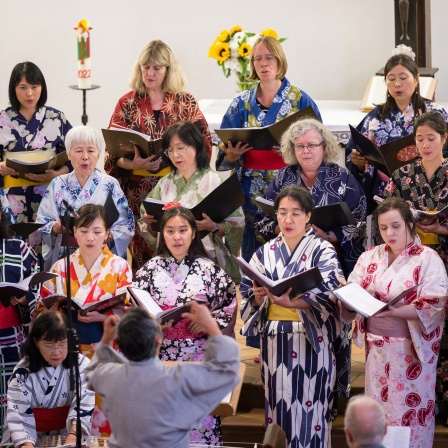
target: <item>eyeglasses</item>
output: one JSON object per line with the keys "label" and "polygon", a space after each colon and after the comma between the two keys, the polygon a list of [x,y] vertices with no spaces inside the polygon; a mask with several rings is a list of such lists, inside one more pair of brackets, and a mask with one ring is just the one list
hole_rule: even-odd
{"label": "eyeglasses", "polygon": [[305,212],[297,211],[290,212],[282,211],[276,211],[277,219],[285,220],[288,216],[292,219],[296,219],[300,218],[306,214]]}
{"label": "eyeglasses", "polygon": [[263,61],[264,60],[268,63],[272,63],[275,59],[276,61],[276,57],[272,55],[267,55],[265,56],[260,56],[252,57],[252,61],[257,64]]}
{"label": "eyeglasses", "polygon": [[305,145],[301,144],[295,145],[295,151],[299,152],[303,152],[305,149],[305,148],[310,151],[314,151],[315,150],[322,145],[323,145],[323,141],[319,143],[312,143]]}
{"label": "eyeglasses", "polygon": [[175,148],[169,148],[165,150],[164,149],[164,154],[169,158],[173,156],[175,151],[178,154],[183,154],[188,147],[188,145],[183,145],[185,146],[179,146]]}
{"label": "eyeglasses", "polygon": [[56,351],[57,350],[61,352],[69,350],[68,349],[67,339],[63,342],[55,343],[39,342],[40,348],[44,351],[48,353],[51,353]]}

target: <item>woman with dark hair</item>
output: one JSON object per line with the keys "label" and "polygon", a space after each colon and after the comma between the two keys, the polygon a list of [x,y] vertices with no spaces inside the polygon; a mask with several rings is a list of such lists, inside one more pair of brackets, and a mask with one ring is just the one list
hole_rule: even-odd
{"label": "woman with dark hair", "polygon": [[[420,157],[415,162],[404,166],[394,172],[384,191],[384,196],[402,197],[413,209],[430,211],[441,210],[448,206],[448,160],[444,158],[442,151],[447,139],[446,127],[444,119],[438,111],[431,111],[418,116],[414,123],[414,134]],[[423,221],[417,221],[416,230],[423,244],[428,245],[439,253],[448,273],[448,222],[446,218]],[[445,329],[442,339],[438,364],[438,400],[448,402],[448,318],[445,322]]]}
{"label": "woman with dark hair", "polygon": [[347,322],[356,319],[353,338],[357,346],[366,348],[366,375],[365,393],[375,399],[384,407],[388,426],[411,426],[410,448],[432,448],[435,419],[435,390],[437,359],[443,329],[448,280],[443,262],[434,250],[421,244],[420,239],[415,231],[415,221],[407,203],[402,198],[388,198],[379,204],[375,212],[375,219],[384,244],[374,247],[362,254],[347,281],[358,283],[373,296],[386,303],[398,296],[403,290],[416,286],[415,290],[407,294],[399,303],[372,317],[366,319],[342,306],[342,319]]}
{"label": "woman with dark hair", "polygon": [[[34,309],[38,293],[38,286],[22,297],[11,297],[9,306],[4,306],[0,301],[0,374],[1,388],[0,423],[3,422],[6,408],[6,397],[7,385],[14,367],[20,359],[20,349],[25,337],[25,325],[30,323],[30,310]],[[5,212],[0,209],[0,282],[16,283],[28,277],[37,271],[37,257],[34,251],[24,241],[15,238],[9,229]]]}
{"label": "woman with dark hair", "polygon": [[[160,237],[156,256],[144,265],[135,276],[133,286],[147,290],[162,309],[169,309],[183,305],[192,300],[209,305],[212,314],[224,334],[233,335],[236,316],[237,304],[235,286],[229,276],[209,259],[199,236],[199,229],[191,211],[178,204],[171,203],[160,221]],[[205,352],[208,336],[198,330],[198,327],[185,318],[173,327],[169,325],[164,328],[164,336],[159,356],[163,360],[198,361],[204,360]],[[221,445],[221,427],[219,417],[208,416],[202,423],[202,427],[193,430],[191,434],[191,443]]]}
{"label": "woman with dark hair", "polygon": [[291,288],[280,296],[275,296],[266,288],[258,286],[255,282],[243,275],[240,290],[242,296],[241,315],[244,322],[243,334],[252,336],[261,335],[261,356],[260,363],[265,394],[265,412],[266,424],[275,423],[281,426],[286,433],[287,447],[306,448],[324,448],[330,445],[331,418],[336,380],[336,362],[334,344],[340,332],[339,313],[336,304],[330,296],[330,292],[339,285],[343,276],[334,247],[329,242],[318,237],[313,229],[308,226],[313,206],[313,198],[306,188],[291,184],[282,190],[274,200],[280,234],[257,250],[250,261],[251,266],[273,281],[281,280],[317,266],[324,280],[319,285],[298,297],[290,299]]}
{"label": "woman with dark hair", "polygon": [[[405,54],[400,54],[390,57],[385,66],[384,75],[387,88],[386,102],[370,111],[357,127],[358,131],[380,146],[413,133],[414,129],[414,119],[419,115],[427,111],[438,110],[446,122],[448,122],[448,114],[440,105],[427,99],[421,97],[420,92],[418,68],[412,56]],[[368,203],[368,215],[372,212],[376,205],[373,196],[382,194],[384,188],[390,177],[372,166],[357,150],[351,138],[346,148],[346,163],[347,167],[360,183],[365,193]]]}
{"label": "woman with dark hair", "polygon": [[[132,285],[132,273],[127,261],[111,252],[106,243],[110,233],[109,219],[103,206],[94,204],[86,204],[79,209],[74,225],[74,235],[79,247],[70,257],[70,285],[73,301],[80,307],[86,304],[94,304],[127,292],[127,286]],[[78,336],[81,352],[88,357],[92,357],[96,345],[101,339],[103,332],[103,322],[109,314],[123,315],[124,307],[118,307],[104,313],[95,311],[87,312],[84,317],[79,311],[73,315],[73,320]],[[41,289],[41,294],[44,298],[51,294],[59,294],[66,295],[66,284],[67,274],[66,261],[63,257],[51,267],[51,272],[57,273],[58,277],[44,283]],[[101,399],[97,397],[93,423],[93,432],[97,435],[110,435],[110,427],[101,410]],[[39,311],[46,311],[45,306],[41,301]],[[52,309],[58,308],[56,303]]]}
{"label": "woman with dark hair", "polygon": [[[35,447],[38,436],[45,434],[58,434],[67,435],[66,443],[76,443],[76,396],[70,389],[70,363],[68,358],[67,333],[67,317],[60,312],[47,312],[38,317],[33,324],[29,336],[23,346],[23,357],[14,369],[13,375],[10,381],[7,397],[7,412],[4,424],[4,432],[2,444],[11,440],[15,447]],[[85,369],[90,362],[84,355],[78,355],[81,391],[81,427],[84,435],[90,435],[94,400],[94,393],[88,390],[85,378]]]}
{"label": "woman with dark hair", "polygon": [[[141,51],[134,66],[130,81],[132,90],[119,99],[110,121],[110,127],[127,128],[147,135],[151,140],[159,139],[171,124],[186,120],[194,124],[204,139],[209,160],[211,152],[211,138],[206,120],[199,108],[197,100],[189,93],[183,91],[186,81],[182,68],[170,47],[160,40],[153,40],[146,44]],[[133,160],[107,155],[105,162],[105,172],[117,178],[137,219],[141,203],[155,186],[162,176],[168,174],[169,169],[159,170],[161,160],[153,157],[143,158],[136,147]],[[138,230],[130,247],[133,260],[133,269],[138,269],[153,255]]]}
{"label": "woman with dark hair", "polygon": [[[180,202],[184,207],[192,208],[196,205],[224,181],[223,177],[210,168],[203,137],[196,127],[192,123],[185,121],[174,124],[167,129],[162,138],[162,144],[165,151],[163,156],[165,160],[172,168],[172,172],[161,179],[148,197],[168,202]],[[238,209],[221,223],[214,222],[204,213],[203,219],[196,222],[199,231],[205,230],[210,232],[203,240],[204,245],[211,258],[218,259],[220,266],[224,268],[225,262],[220,260],[224,258],[224,252],[237,255],[239,251],[244,225],[244,218],[242,210]],[[151,224],[155,222],[153,216],[146,214],[142,205],[139,224],[143,235],[149,243],[151,248],[155,248],[157,235],[151,228]],[[225,247],[222,242],[221,237],[225,237]]]}
{"label": "woman with dark hair", "polygon": [[68,173],[71,169],[70,162],[56,170],[47,170],[45,174],[26,174],[28,180],[12,177],[19,173],[6,166],[6,158],[12,158],[32,162],[43,160],[65,151],[64,141],[66,133],[70,130],[71,126],[62,112],[45,105],[47,98],[47,88],[43,74],[37,66],[30,62],[24,62],[16,65],[11,74],[9,86],[9,98],[11,105],[0,113],[0,182],[8,198],[12,210],[18,222],[34,222],[39,204],[48,184],[58,175]]}

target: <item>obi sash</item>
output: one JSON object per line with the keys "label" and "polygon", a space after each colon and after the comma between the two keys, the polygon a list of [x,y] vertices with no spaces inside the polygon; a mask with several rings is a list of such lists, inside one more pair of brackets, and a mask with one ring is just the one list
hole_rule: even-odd
{"label": "obi sash", "polygon": [[17,307],[11,305],[5,308],[3,305],[0,305],[0,329],[5,329],[21,325],[21,321],[19,315]]}
{"label": "obi sash", "polygon": [[420,238],[422,244],[425,245],[436,245],[440,244],[439,240],[437,235],[433,233],[429,233],[425,232],[421,229],[418,227],[416,227],[416,232]]}
{"label": "obi sash", "polygon": [[282,156],[275,151],[271,150],[250,150],[244,154],[244,168],[250,169],[263,170],[278,170],[288,165],[283,161]]}
{"label": "obi sash", "polygon": [[157,173],[152,173],[148,171],[143,169],[139,170],[133,170],[131,174],[146,177],[161,177],[165,176],[171,172],[171,168],[170,167],[166,167]]}
{"label": "obi sash", "polygon": [[66,428],[66,423],[67,419],[70,409],[70,405],[54,408],[31,408],[35,418],[36,428],[36,432],[48,432],[60,430]]}
{"label": "obi sash", "polygon": [[276,304],[270,303],[268,308],[267,315],[267,320],[276,321],[300,321],[299,315],[295,309],[286,308]]}
{"label": "obi sash", "polygon": [[375,335],[387,337],[403,337],[410,338],[410,334],[408,325],[407,320],[403,319],[395,318],[391,317],[383,318],[375,317],[371,317],[367,319],[367,332],[371,333]]}
{"label": "obi sash", "polygon": [[29,186],[44,185],[48,183],[44,182],[35,182],[16,177],[10,176],[11,175],[8,175],[4,176],[4,188],[27,187]]}

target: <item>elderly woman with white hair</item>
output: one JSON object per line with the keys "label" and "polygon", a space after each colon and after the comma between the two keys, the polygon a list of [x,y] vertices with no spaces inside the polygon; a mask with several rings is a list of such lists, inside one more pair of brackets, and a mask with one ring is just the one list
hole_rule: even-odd
{"label": "elderly woman with white hair", "polygon": [[62,255],[61,248],[63,225],[60,220],[67,208],[63,200],[76,211],[83,205],[88,203],[104,205],[109,195],[118,211],[118,218],[111,226],[110,230],[111,236],[108,242],[109,248],[115,255],[124,256],[127,248],[133,237],[135,228],[134,217],[127,200],[118,182],[115,178],[101,172],[96,166],[105,145],[102,135],[94,128],[83,126],[76,126],[67,133],[65,142],[68,157],[73,167],[73,172],[59,176],[52,180],[45,193],[38,210],[36,222],[43,223],[43,227],[39,229],[43,240],[43,254],[46,270],[54,264]]}

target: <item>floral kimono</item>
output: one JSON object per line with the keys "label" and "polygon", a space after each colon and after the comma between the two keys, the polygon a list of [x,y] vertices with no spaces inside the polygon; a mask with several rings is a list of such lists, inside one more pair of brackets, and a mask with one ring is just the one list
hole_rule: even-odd
{"label": "floral kimono", "polygon": [[[237,163],[226,161],[224,152],[220,150],[216,162],[217,169],[222,171],[236,169],[242,182],[242,189],[246,199],[243,206],[246,222],[242,245],[242,256],[248,262],[256,249],[265,243],[265,239],[256,231],[254,218],[258,209],[254,201],[255,197],[264,195],[266,189],[276,174],[276,170],[285,166],[280,156],[275,151],[250,151],[241,157]],[[221,129],[232,128],[250,128],[271,125],[294,113],[310,106],[321,120],[320,113],[316,104],[306,93],[291,85],[285,77],[268,111],[264,109],[256,99],[258,84],[251,89],[243,92],[233,100],[222,120]],[[249,161],[253,154],[257,153],[261,156],[270,158],[272,163],[267,161],[268,168],[257,168],[257,161],[253,166]]]}
{"label": "floral kimono", "polygon": [[[413,125],[415,117],[421,114],[421,110],[415,113],[411,102],[402,113],[397,107],[394,112],[387,116],[384,121],[380,121],[378,106],[369,112],[356,129],[367,137],[377,145],[381,146],[402,137],[413,134],[414,129]],[[390,177],[371,165],[367,165],[364,173],[360,173],[351,161],[351,151],[356,148],[351,137],[346,147],[346,166],[360,183],[367,198],[368,214],[371,214],[376,206],[376,202],[372,199],[374,195],[382,195],[384,189]],[[440,112],[448,124],[448,114],[440,105],[428,100],[426,102],[426,111],[436,110]]]}
{"label": "floral kimono", "polygon": [[[185,258],[180,264],[172,257],[166,257],[157,256],[145,264],[137,273],[132,286],[149,291],[152,297],[164,310],[183,305],[193,300],[208,304],[213,315],[223,333],[233,337],[236,318],[237,301],[235,287],[229,276],[209,259],[199,258],[192,260]],[[159,355],[162,360],[173,361],[203,361],[205,357],[205,352],[208,336],[203,333],[192,333],[188,328],[190,321],[184,319],[174,327],[164,331],[164,337]],[[204,419],[200,428],[193,429],[190,436],[191,443],[209,444],[215,446],[221,446],[221,426],[219,417],[208,416]]]}
{"label": "floral kimono", "polygon": [[[197,127],[203,136],[210,158],[211,152],[211,140],[209,128],[204,116],[200,110],[197,101],[191,94],[184,92],[173,94],[166,93],[160,111],[153,111],[147,93],[140,93],[132,90],[120,98],[116,106],[110,121],[110,127],[128,128],[147,135],[153,139],[159,139],[170,125],[182,121],[190,121]],[[117,158],[107,153],[105,161],[105,172],[118,179],[135,217],[138,217],[141,204],[160,179],[169,172],[169,167],[154,175],[144,170],[131,171],[122,169],[117,166]],[[145,240],[137,229],[131,248],[135,270],[141,267],[152,255]]]}
{"label": "floral kimono", "polygon": [[[16,446],[21,446],[28,441],[35,445],[39,434],[36,430],[36,423],[32,409],[39,408],[45,408],[50,409],[68,406],[70,407],[67,419],[66,431],[57,432],[65,435],[76,421],[76,397],[70,389],[70,370],[65,368],[61,364],[54,368],[49,365],[34,373],[30,373],[27,359],[22,359],[15,368],[9,384],[7,417],[4,422],[4,434],[1,444],[11,441]],[[90,435],[92,417],[94,405],[94,393],[87,389],[87,382],[85,378],[85,369],[90,362],[84,355],[78,355],[81,389],[81,426],[83,435]]]}
{"label": "floral kimono", "polygon": [[[70,277],[71,293],[76,303],[91,304],[119,295],[127,291],[127,287],[132,284],[132,271],[126,260],[111,253],[107,246],[104,247],[101,254],[95,262],[91,269],[87,271],[78,249],[70,256]],[[77,318],[77,313],[73,311],[73,323],[77,331],[81,352],[89,358],[93,356],[96,344],[100,341],[103,333],[103,322],[82,323]],[[42,287],[41,296],[45,297],[51,294],[66,294],[66,260],[63,258],[56,263],[50,271],[60,276],[46,282]],[[110,435],[110,427],[101,409],[101,398],[96,396],[93,420],[92,435]],[[117,308],[106,313],[123,314],[123,308]],[[40,302],[40,310],[45,305]]]}
{"label": "floral kimono", "polygon": [[127,201],[116,179],[95,169],[82,189],[74,172],[59,176],[50,183],[39,208],[36,222],[46,224],[39,229],[43,239],[43,253],[46,269],[50,268],[56,261],[64,255],[61,249],[62,235],[55,236],[51,233],[54,223],[65,214],[66,208],[62,201],[64,200],[76,210],[88,203],[104,205],[108,195],[111,191],[114,203],[119,213],[119,217],[112,225],[110,230],[113,236],[113,241],[108,244],[114,254],[124,256],[134,234],[134,218]]}
{"label": "floral kimono", "polygon": [[[323,448],[330,446],[331,434],[331,415],[336,377],[336,361],[333,345],[340,332],[339,315],[336,304],[330,299],[329,294],[340,282],[343,277],[334,248],[331,244],[317,237],[311,228],[292,252],[284,240],[282,234],[259,248],[250,261],[251,266],[272,280],[284,279],[317,266],[323,278],[319,285],[300,297],[310,305],[309,309],[294,310],[272,305],[266,296],[264,303],[259,308],[254,301],[252,280],[243,275],[240,290],[242,296],[241,315],[244,322],[243,334],[250,335],[261,334],[261,369],[262,379],[265,390],[265,408],[266,424],[277,423],[286,432],[288,448]],[[278,320],[282,315],[285,320]]]}
{"label": "floral kimono", "polygon": [[[443,329],[448,279],[443,263],[435,251],[421,244],[417,235],[414,241],[410,243],[389,267],[388,246],[382,245],[371,248],[361,256],[348,281],[358,283],[368,292],[380,300],[387,303],[406,289],[418,284],[417,290],[408,294],[399,304],[413,304],[418,315],[418,320],[408,320],[388,318],[373,318],[365,319],[358,315],[353,336],[355,343],[362,348],[366,343],[366,378],[365,393],[379,402],[385,410],[387,426],[411,426],[411,448],[431,448],[433,439],[435,420],[435,391],[437,358]],[[375,321],[380,323],[387,330],[374,331]],[[397,332],[401,325],[405,327]]]}
{"label": "floral kimono", "polygon": [[[162,178],[149,195],[150,198],[162,200],[166,202],[179,202],[185,207],[192,208],[196,205],[224,181],[223,177],[209,168],[202,170],[197,170],[187,182],[179,172],[173,172]],[[217,259],[221,268],[225,269],[225,263],[223,260],[222,252],[226,250],[234,255],[238,255],[244,226],[244,216],[240,207],[220,224],[224,225],[225,247],[217,241],[218,236],[207,235],[203,240],[204,246],[212,258]],[[146,225],[141,218],[139,222],[142,233],[149,243],[151,248],[154,250],[156,245],[156,240],[147,230]],[[142,205],[140,210],[141,216],[146,212]]]}
{"label": "floral kimono", "polygon": [[[37,110],[29,122],[11,107],[8,107],[0,113],[0,156],[2,161],[9,157],[27,158],[25,152],[33,152],[33,156],[42,151],[40,160],[65,151],[64,137],[72,127],[63,113],[48,106],[44,106]],[[10,176],[0,176],[0,186],[4,189],[17,222],[34,222],[41,199],[45,192],[47,185],[21,179],[15,179]],[[71,171],[71,164],[67,161],[67,165]]]}

